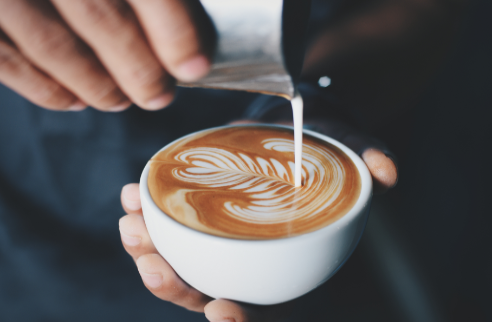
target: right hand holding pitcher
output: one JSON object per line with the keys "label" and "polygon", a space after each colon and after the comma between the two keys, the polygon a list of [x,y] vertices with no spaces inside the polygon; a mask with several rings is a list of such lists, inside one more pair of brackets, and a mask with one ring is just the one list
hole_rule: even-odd
{"label": "right hand holding pitcher", "polygon": [[9,87],[37,105],[53,110],[82,110],[88,105],[103,111],[122,111],[134,103],[145,109],[156,110],[165,107],[173,100],[175,82],[174,78],[183,81],[195,81],[209,72],[214,33],[212,26],[198,1],[168,0],[157,1],[61,0],[0,0],[0,82]]}

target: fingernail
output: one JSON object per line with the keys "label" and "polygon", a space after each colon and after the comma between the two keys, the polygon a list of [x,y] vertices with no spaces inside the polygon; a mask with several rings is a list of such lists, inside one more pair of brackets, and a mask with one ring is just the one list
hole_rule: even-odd
{"label": "fingernail", "polygon": [[80,111],[84,110],[87,106],[88,105],[79,100],[78,100],[67,108],[69,109],[67,110],[72,111]]}
{"label": "fingernail", "polygon": [[122,197],[124,205],[124,206],[130,210],[136,211],[140,209],[141,207],[141,201],[138,199],[131,199],[133,195],[133,194],[128,191],[129,187],[130,186],[125,186],[123,189],[122,193]]}
{"label": "fingernail", "polygon": [[107,109],[108,111],[113,112],[119,112],[124,110],[128,108],[128,107],[133,103],[129,101],[125,101],[125,102],[111,107]]}
{"label": "fingernail", "polygon": [[146,102],[145,108],[149,110],[156,110],[165,107],[171,103],[175,95],[168,93],[164,94],[162,94]]}
{"label": "fingernail", "polygon": [[135,237],[127,235],[120,230],[120,232],[122,240],[126,245],[131,246],[135,246],[141,243],[141,238],[137,237]]}
{"label": "fingernail", "polygon": [[163,280],[160,274],[149,274],[141,272],[140,272],[142,279],[143,280],[145,284],[151,288],[157,288],[162,284]]}
{"label": "fingernail", "polygon": [[210,64],[207,58],[202,55],[199,55],[179,65],[177,69],[178,78],[183,81],[194,81],[199,79],[207,74],[210,68]]}

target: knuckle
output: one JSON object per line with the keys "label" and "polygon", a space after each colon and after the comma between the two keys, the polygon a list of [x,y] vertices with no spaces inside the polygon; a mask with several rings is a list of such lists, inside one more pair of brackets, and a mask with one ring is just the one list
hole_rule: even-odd
{"label": "knuckle", "polygon": [[70,96],[68,101],[66,95],[60,95],[60,92],[65,91],[60,85],[56,83],[51,83],[47,84],[43,84],[38,84],[34,85],[31,92],[31,96],[37,103],[41,105],[57,106],[60,108],[66,108],[72,99]]}
{"label": "knuckle", "polygon": [[62,109],[67,107],[74,99],[73,95],[69,94],[61,85],[51,80],[36,74],[29,62],[17,51],[0,42],[0,74],[11,79],[15,79],[17,83],[22,82],[23,88],[26,92],[25,95],[36,104],[54,109]]}
{"label": "knuckle", "polygon": [[125,28],[127,20],[131,17],[129,7],[122,1],[112,1],[90,0],[81,0],[82,9],[80,14],[86,19],[94,29],[103,30],[107,33],[116,35],[121,33],[122,28]]}
{"label": "knuckle", "polygon": [[138,258],[139,257],[137,252],[135,252],[134,247],[130,246],[126,244],[122,241],[123,246],[125,250],[130,256],[134,258]]}
{"label": "knuckle", "polygon": [[77,40],[72,34],[59,25],[52,25],[41,28],[31,34],[30,41],[29,41],[36,55],[40,55],[44,58],[54,59],[65,58],[74,51],[73,50],[77,45]]}
{"label": "knuckle", "polygon": [[109,80],[94,83],[89,85],[86,95],[89,97],[88,101],[96,107],[108,107],[120,102],[123,96],[120,91],[116,84],[110,79]]}
{"label": "knuckle", "polygon": [[159,66],[149,66],[147,67],[134,69],[129,72],[126,78],[129,79],[130,87],[138,91],[144,90],[143,96],[154,95],[154,92],[159,92],[166,88],[164,78],[165,80],[165,75],[163,69]]}
{"label": "knuckle", "polygon": [[145,238],[142,238],[142,242],[139,244],[138,245],[129,247],[134,257],[138,257],[146,255],[156,254],[156,252],[146,243]]}
{"label": "knuckle", "polygon": [[133,247],[123,244],[126,251],[134,260],[135,261],[142,256],[143,256],[142,252],[134,249],[132,248],[138,248],[138,246],[134,247]]}
{"label": "knuckle", "polygon": [[4,43],[0,42],[0,72],[7,74],[13,75],[17,74],[23,65],[27,65],[27,62],[24,61],[18,52],[17,52]]}

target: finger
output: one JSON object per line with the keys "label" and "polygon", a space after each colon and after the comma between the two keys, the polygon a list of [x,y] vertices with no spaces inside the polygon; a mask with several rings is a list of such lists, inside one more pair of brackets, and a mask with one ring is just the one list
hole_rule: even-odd
{"label": "finger", "polygon": [[136,263],[140,274],[145,285],[154,295],[163,300],[169,301],[175,304],[186,308],[193,311],[202,312],[205,305],[212,299],[189,286],[179,278],[169,264],[158,254],[149,254],[139,257]]}
{"label": "finger", "polygon": [[86,108],[86,104],[80,101],[79,99],[58,83],[37,69],[11,44],[4,40],[0,33],[0,82],[26,98],[35,104],[51,110],[61,110],[79,111]]}
{"label": "finger", "polygon": [[150,237],[143,218],[142,216],[135,214],[130,214],[121,218],[119,222],[119,228],[123,245],[125,249],[134,260],[138,259],[141,256],[147,254],[156,254],[158,253]]}
{"label": "finger", "polygon": [[100,109],[117,111],[127,107],[131,104],[126,97],[120,90],[93,53],[66,25],[50,3],[42,0],[5,0],[0,2],[0,26],[26,57],[35,65],[86,103]]}
{"label": "finger", "polygon": [[222,299],[209,302],[204,309],[205,315],[210,322],[223,322],[227,321],[236,322],[271,322],[280,321],[286,317],[291,312],[292,302],[288,302],[276,305],[264,306],[255,305],[240,303]]}
{"label": "finger", "polygon": [[[172,101],[174,88],[173,80],[166,72],[150,47],[133,11],[125,1],[119,0],[51,0],[77,34],[88,43],[125,93],[129,96],[131,100],[141,107],[152,110],[163,108]],[[158,17],[162,20],[166,17]]]}
{"label": "finger", "polygon": [[387,190],[394,187],[396,185],[398,178],[398,173],[397,168],[393,160],[388,157],[381,151],[373,148],[369,148],[362,153],[362,157],[372,175],[374,188],[374,193],[383,193]]}
{"label": "finger", "polygon": [[139,184],[137,183],[126,184],[122,189],[121,194],[121,201],[123,208],[127,214],[137,214],[142,215],[141,202],[139,188]]}
{"label": "finger", "polygon": [[312,120],[308,120],[305,124],[313,130],[327,135],[339,141],[360,155],[366,164],[373,178],[373,192],[376,194],[382,193],[395,186],[398,180],[398,171],[397,166],[393,159],[389,157],[390,153],[381,142],[369,136],[359,132],[341,122],[333,120],[326,120],[320,121]]}
{"label": "finger", "polygon": [[347,127],[346,129],[341,129],[335,130],[333,137],[360,155],[366,164],[371,174],[373,181],[373,194],[381,194],[394,187],[399,179],[396,163],[381,150],[385,147],[380,142],[372,138],[354,131]]}
{"label": "finger", "polygon": [[209,57],[214,31],[198,1],[168,0],[127,0],[135,11],[156,53],[167,70],[180,81],[194,81],[206,75],[210,68],[210,61]]}

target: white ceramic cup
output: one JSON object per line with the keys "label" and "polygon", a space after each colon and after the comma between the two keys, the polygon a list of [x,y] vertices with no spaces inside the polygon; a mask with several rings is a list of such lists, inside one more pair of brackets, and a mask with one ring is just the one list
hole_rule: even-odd
{"label": "white ceramic cup", "polygon": [[167,215],[153,202],[148,188],[147,179],[150,167],[150,161],[144,169],[140,181],[140,190],[142,206],[145,222],[151,238],[156,248],[181,278],[194,288],[213,298],[223,298],[255,304],[268,305],[275,304],[291,300],[309,292],[323,283],[336,273],[352,253],[362,234],[368,216],[372,194],[372,181],[371,176],[364,162],[351,150],[336,140],[315,132],[304,130],[305,133],[335,145],[351,158],[359,172],[361,180],[361,191],[357,202],[348,213],[336,221],[316,231],[293,237],[269,240],[243,240],[220,237],[198,231],[179,223]]}

